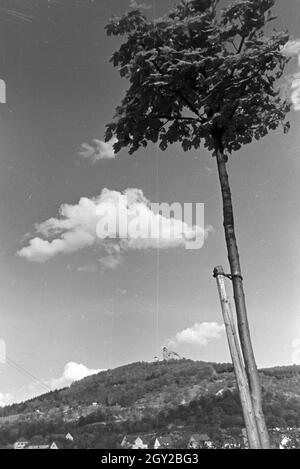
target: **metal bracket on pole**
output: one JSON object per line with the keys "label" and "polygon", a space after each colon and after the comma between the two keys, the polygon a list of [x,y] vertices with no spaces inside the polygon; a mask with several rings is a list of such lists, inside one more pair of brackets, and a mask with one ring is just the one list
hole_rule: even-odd
{"label": "metal bracket on pole", "polygon": [[[213,277],[216,278],[220,275],[221,275],[231,280],[232,282],[233,278],[238,278],[243,281],[243,277],[239,274],[225,274],[222,267],[220,266],[218,267],[216,267],[213,272]],[[221,269],[222,269],[222,271],[218,270]]]}

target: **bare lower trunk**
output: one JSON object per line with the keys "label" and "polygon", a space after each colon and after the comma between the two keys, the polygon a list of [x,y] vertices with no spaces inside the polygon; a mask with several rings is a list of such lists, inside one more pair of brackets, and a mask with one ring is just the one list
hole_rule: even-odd
{"label": "bare lower trunk", "polygon": [[220,265],[214,269],[214,277],[216,278],[226,332],[231,356],[237,383],[243,414],[246,430],[249,448],[252,449],[261,449],[261,443],[259,435],[255,416],[250,392],[248,379],[245,372],[244,360],[241,351],[240,344],[232,311],[229,298],[227,292],[225,282],[225,275],[222,267]]}
{"label": "bare lower trunk", "polygon": [[227,158],[223,153],[218,144],[216,144],[216,153],[220,183],[222,192],[224,225],[228,256],[231,271],[233,286],[234,298],[236,310],[240,342],[245,364],[246,371],[249,382],[250,391],[260,439],[262,448],[267,449],[271,448],[266,424],[262,408],[262,397],[260,381],[252,346],[247,315],[242,275],[237,244],[234,227],[234,220],[231,193],[226,165]]}

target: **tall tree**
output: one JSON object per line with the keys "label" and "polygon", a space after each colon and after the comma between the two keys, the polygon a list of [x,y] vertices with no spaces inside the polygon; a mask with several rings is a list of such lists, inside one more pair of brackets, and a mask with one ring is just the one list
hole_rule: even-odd
{"label": "tall tree", "polygon": [[199,148],[201,143],[216,157],[223,203],[224,228],[232,280],[240,340],[262,447],[269,448],[269,439],[262,408],[261,388],[250,336],[243,285],[243,281],[235,232],[231,192],[228,178],[227,165],[229,155],[255,139],[259,140],[281,124],[285,133],[291,125],[285,119],[290,107],[275,87],[275,83],[282,75],[288,59],[280,52],[288,40],[288,34],[274,30],[268,33],[266,27],[274,19],[271,10],[276,0],[239,0],[223,9],[221,0],[183,0],[162,18],[150,20],[138,9],[125,14],[120,18],[113,18],[106,27],[108,35],[125,36],[125,40],[111,59],[114,66],[119,68],[120,75],[130,80],[130,86],[116,113],[114,120],[107,126],[106,140],[116,137],[115,152],[128,146],[130,155],[151,142],[158,142],[162,151],[175,141],[181,144],[184,151]]}

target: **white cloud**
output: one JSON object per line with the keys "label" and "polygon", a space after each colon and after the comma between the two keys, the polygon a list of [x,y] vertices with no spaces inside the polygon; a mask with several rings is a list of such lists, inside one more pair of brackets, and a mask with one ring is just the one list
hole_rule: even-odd
{"label": "white cloud", "polygon": [[83,143],[79,152],[78,155],[83,158],[89,160],[93,163],[97,162],[104,159],[114,159],[116,155],[113,146],[118,141],[114,136],[109,142],[105,142],[95,138],[92,142],[93,146],[87,143]]}
{"label": "white cloud", "polygon": [[1,393],[0,391],[0,407],[4,407],[4,406],[12,404],[14,401],[14,397],[9,393]]}
{"label": "white cloud", "polygon": [[298,63],[300,67],[300,39],[297,39],[295,40],[288,41],[282,49],[282,51],[284,54],[294,56],[295,54],[298,58]]}
{"label": "white cloud", "polygon": [[[300,71],[291,76],[289,79],[291,91],[290,98],[294,108],[296,111],[300,111]],[[283,47],[282,52],[287,55],[292,56],[297,56],[298,60],[298,66],[300,69],[300,39],[295,39],[297,40],[292,40],[287,42],[287,44]]]}
{"label": "white cloud", "polygon": [[123,257],[120,255],[108,255],[98,260],[103,268],[107,269],[112,270],[116,269],[119,265],[121,265],[123,261]]}
{"label": "white cloud", "polygon": [[74,382],[80,380],[84,378],[98,373],[106,370],[100,369],[88,369],[85,365],[74,362],[70,362],[65,365],[63,373],[61,377],[50,380],[49,383],[52,389],[56,389],[65,387],[70,386]]}
{"label": "white cloud", "polygon": [[292,92],[291,95],[291,100],[293,104],[293,106],[296,111],[300,111],[300,71],[299,73],[294,75],[291,85]]}
{"label": "white cloud", "polygon": [[293,340],[292,345],[293,352],[292,353],[292,363],[295,364],[300,364],[300,339],[295,339],[297,340]]}
{"label": "white cloud", "polygon": [[[138,249],[184,247],[187,241],[193,241],[197,237],[207,236],[213,229],[210,225],[205,231],[199,226],[191,226],[177,218],[164,216],[159,213],[154,213],[148,201],[140,189],[128,189],[123,192],[114,191],[104,188],[99,196],[92,198],[82,197],[76,205],[65,204],[61,206],[58,218],[51,218],[44,222],[35,226],[36,231],[38,235],[31,239],[28,245],[20,249],[17,254],[21,257],[34,262],[44,262],[60,254],[72,253],[88,247],[97,246],[111,256],[100,260],[100,264],[112,267],[123,260],[116,255],[127,250]],[[154,227],[158,234],[157,237],[135,237],[128,228],[131,221],[138,221],[139,230],[148,233],[150,227]],[[121,236],[120,232],[125,229],[125,237]],[[105,224],[99,225],[104,219],[105,214]]]}
{"label": "white cloud", "polygon": [[174,338],[168,340],[167,342],[168,346],[176,347],[181,344],[197,344],[201,346],[207,346],[212,340],[216,340],[221,338],[222,334],[225,330],[225,326],[219,324],[215,322],[204,322],[202,323],[196,323],[192,326],[177,333]]}

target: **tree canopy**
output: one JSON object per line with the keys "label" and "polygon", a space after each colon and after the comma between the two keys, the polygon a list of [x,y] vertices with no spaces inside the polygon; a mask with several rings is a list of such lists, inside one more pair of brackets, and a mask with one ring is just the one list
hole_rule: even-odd
{"label": "tree canopy", "polygon": [[106,140],[116,137],[115,152],[129,146],[130,155],[149,142],[159,142],[160,149],[165,150],[169,144],[179,142],[184,150],[198,149],[201,143],[209,150],[214,150],[217,138],[220,148],[230,153],[253,141],[258,140],[282,124],[286,133],[291,125],[285,119],[290,106],[273,84],[282,76],[287,60],[281,50],[288,40],[288,33],[274,30],[266,34],[266,26],[274,19],[271,10],[276,0],[239,0],[223,9],[221,0],[183,0],[162,18],[150,20],[138,9],[128,12],[120,18],[113,18],[106,27],[108,35],[125,36],[125,41],[111,58],[113,65],[118,68],[121,76],[129,80],[130,85],[122,102],[117,108],[114,120],[107,126]]}

